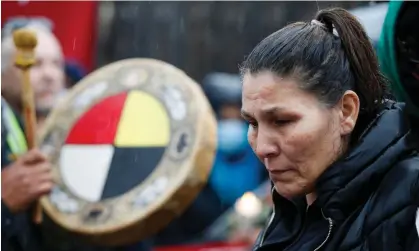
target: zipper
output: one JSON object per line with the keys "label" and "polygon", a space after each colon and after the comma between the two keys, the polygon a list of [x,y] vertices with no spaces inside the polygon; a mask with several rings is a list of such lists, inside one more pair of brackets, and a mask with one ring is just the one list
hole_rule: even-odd
{"label": "zipper", "polygon": [[303,227],[298,234],[296,239],[289,245],[283,250],[285,251],[290,249],[294,244],[298,242],[299,238],[300,239],[304,232],[306,228],[306,221],[307,217],[308,207],[307,207],[304,215],[303,222]]}
{"label": "zipper", "polygon": [[[326,237],[324,241],[316,248],[312,251],[318,251],[326,244],[329,239],[331,235],[334,224],[332,218],[324,216],[323,209],[321,209],[322,217],[329,222],[329,229]],[[272,223],[275,216],[275,205],[273,205],[273,212],[268,223],[268,224],[263,233],[259,244],[255,250],[263,245],[266,235],[271,226]],[[293,243],[286,248],[285,250],[287,250],[291,247],[299,240],[305,229],[306,225],[304,223],[303,228]],[[271,193],[272,193],[272,197],[273,199],[274,188],[273,186]],[[305,217],[307,217],[307,213],[308,209],[307,207],[305,214]]]}
{"label": "zipper", "polygon": [[330,217],[326,217],[323,212],[323,210],[321,210],[322,215],[324,219],[328,220],[329,224],[329,230],[325,240],[315,249],[312,251],[317,251],[321,249],[326,243],[330,237],[332,232],[333,226],[333,221]]}
{"label": "zipper", "polygon": [[[273,203],[273,212],[268,222],[267,226],[264,231],[261,238],[260,242],[258,246],[258,248],[262,246],[265,239],[267,233],[272,223],[275,216],[275,204]],[[271,191],[272,200],[273,202],[274,191],[275,188],[273,187]]]}
{"label": "zipper", "polygon": [[[317,251],[319,250],[325,245],[329,238],[331,234],[333,226],[333,220],[330,218],[328,218],[324,215],[323,210],[324,209],[321,209],[322,217],[328,221],[329,223],[329,228],[328,233],[325,240],[315,249],[312,251]],[[294,244],[298,242],[299,238],[300,239],[304,232],[306,227],[306,225],[304,222],[303,228],[297,237],[293,242],[292,244],[288,246],[285,250],[289,250]],[[307,217],[308,207],[306,211],[305,217]]]}

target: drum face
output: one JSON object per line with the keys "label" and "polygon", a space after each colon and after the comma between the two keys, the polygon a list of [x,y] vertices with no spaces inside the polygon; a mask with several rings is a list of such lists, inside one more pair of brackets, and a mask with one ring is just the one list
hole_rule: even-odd
{"label": "drum face", "polygon": [[46,153],[53,163],[53,171],[56,184],[50,195],[44,197],[41,201],[44,209],[51,219],[64,229],[101,245],[120,245],[138,241],[151,235],[166,225],[189,205],[206,182],[213,163],[216,147],[216,121],[207,99],[197,84],[177,68],[161,61],[149,59],[128,59],[108,65],[90,74],[73,88],[70,93],[54,110],[48,118],[39,142],[42,151]]}

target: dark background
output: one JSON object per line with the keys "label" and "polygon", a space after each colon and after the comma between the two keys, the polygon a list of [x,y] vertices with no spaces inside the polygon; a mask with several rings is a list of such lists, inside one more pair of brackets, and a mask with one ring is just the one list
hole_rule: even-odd
{"label": "dark background", "polygon": [[182,69],[190,76],[199,82],[208,72],[219,71],[237,73],[239,65],[255,45],[265,37],[289,23],[297,21],[311,21],[318,9],[337,6],[349,9],[368,4],[368,2],[324,2],[308,1],[286,2],[266,2],[262,1],[248,2],[191,2],[187,1],[177,2],[157,2],[144,1],[140,2],[101,2],[102,17],[100,25],[99,40],[97,56],[97,66],[99,67],[121,59],[136,57],[149,57],[164,60]]}

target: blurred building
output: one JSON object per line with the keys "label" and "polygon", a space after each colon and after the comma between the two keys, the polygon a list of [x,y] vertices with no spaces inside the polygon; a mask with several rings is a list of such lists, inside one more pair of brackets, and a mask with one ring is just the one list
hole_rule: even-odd
{"label": "blurred building", "polygon": [[102,20],[100,30],[105,32],[100,37],[98,49],[98,65],[104,65],[116,60],[132,57],[151,57],[163,60],[173,64],[187,72],[191,77],[200,82],[207,73],[216,71],[232,73],[237,73],[238,66],[255,45],[266,36],[293,21],[305,20],[309,21],[315,14],[318,9],[329,7],[342,7],[348,9],[369,4],[366,2],[354,2],[350,1],[332,2],[303,1],[289,2],[266,2],[262,1],[244,2],[231,1],[207,2],[172,1],[168,2],[153,1],[127,2],[102,2],[100,7]]}

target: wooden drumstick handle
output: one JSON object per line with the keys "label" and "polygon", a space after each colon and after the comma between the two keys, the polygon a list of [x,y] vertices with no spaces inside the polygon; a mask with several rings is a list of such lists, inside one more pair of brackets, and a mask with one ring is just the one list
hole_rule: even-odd
{"label": "wooden drumstick handle", "polygon": [[[25,132],[29,150],[36,146],[36,117],[34,99],[33,90],[30,81],[30,68],[35,64],[35,55],[34,51],[37,44],[37,38],[35,33],[26,29],[18,29],[13,34],[13,38],[17,51],[15,61],[15,65],[22,70],[23,79],[22,80],[22,91],[21,96],[23,108],[23,117],[25,124]],[[39,202],[37,201],[34,212],[34,223],[40,224],[42,220],[42,209]]]}

